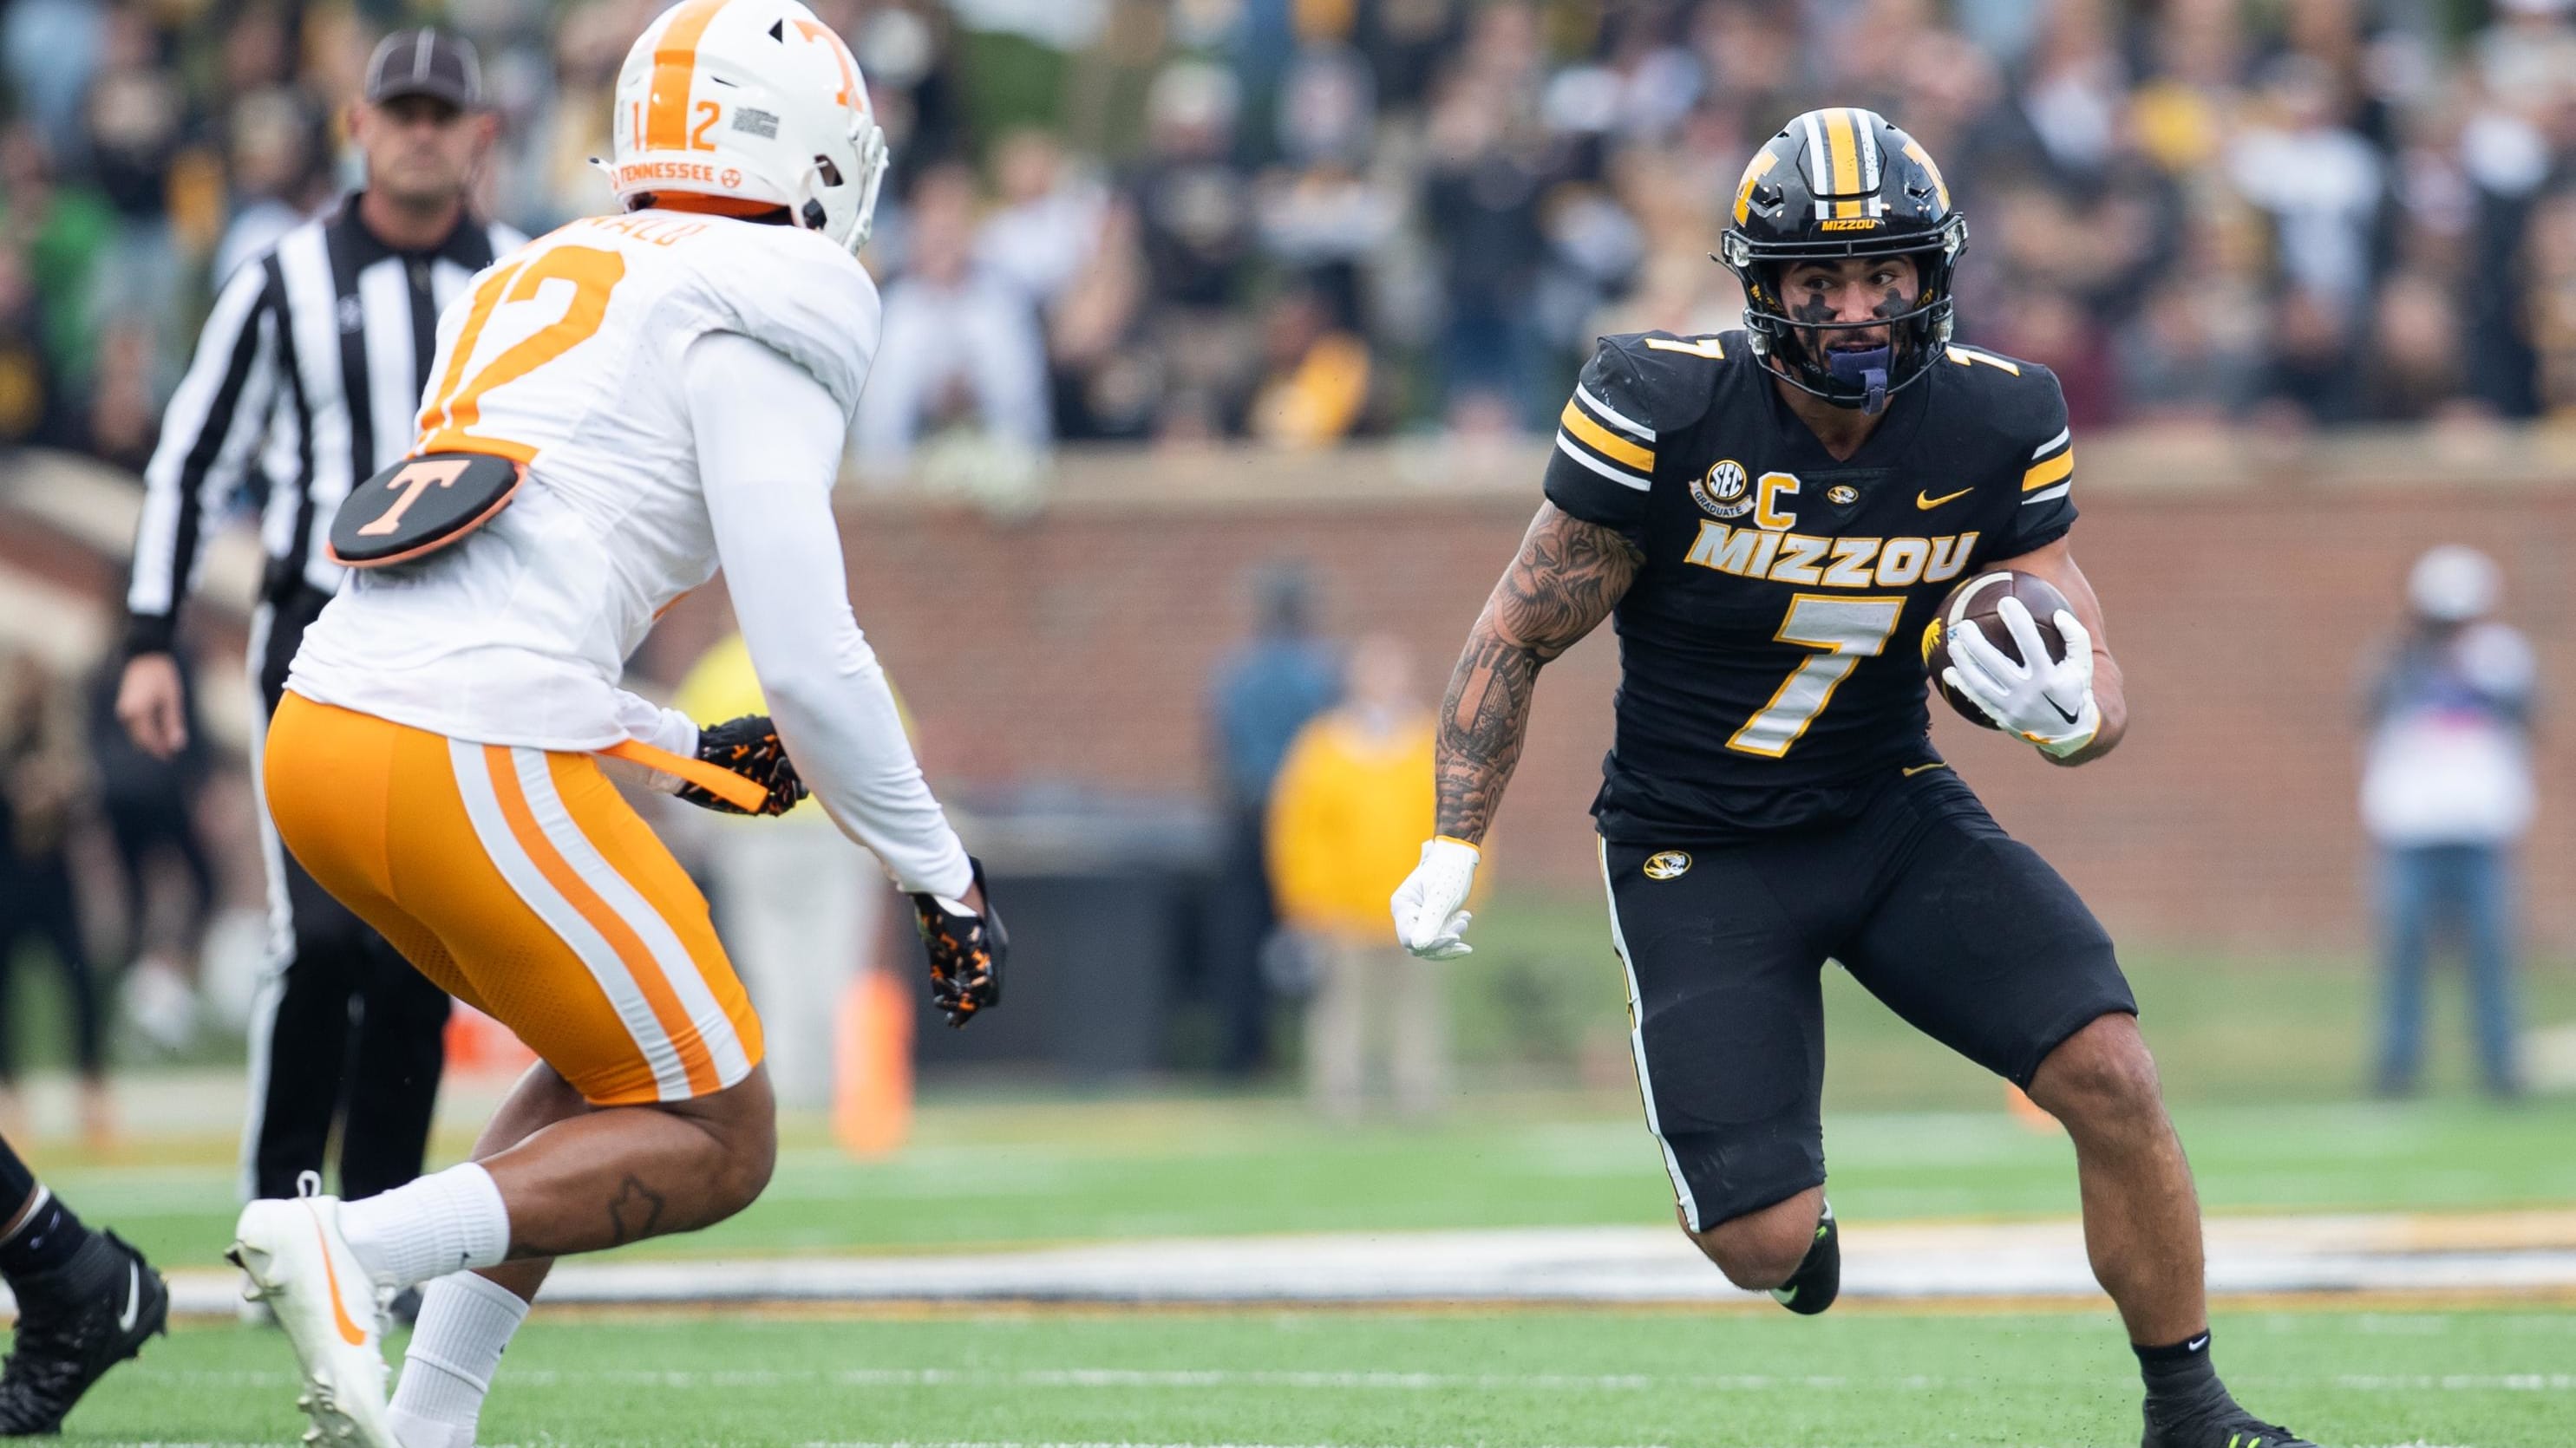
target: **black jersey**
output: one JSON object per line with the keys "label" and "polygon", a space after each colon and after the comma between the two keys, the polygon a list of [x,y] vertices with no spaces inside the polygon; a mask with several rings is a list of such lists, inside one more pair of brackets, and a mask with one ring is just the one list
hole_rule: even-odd
{"label": "black jersey", "polygon": [[1895,770],[1932,760],[1920,639],[1946,593],[1972,571],[2050,543],[2072,526],[2072,451],[2061,387],[2045,367],[1953,345],[1920,383],[1896,393],[1879,425],[1850,459],[1837,461],[1786,404],[1739,331],[1685,340],[1656,332],[1604,338],[1563,413],[1545,483],[1546,497],[1567,514],[1622,531],[1643,550],[1645,563],[1613,615],[1623,657],[1614,744],[1593,813],[1613,843],[1692,843],[1851,817]]}

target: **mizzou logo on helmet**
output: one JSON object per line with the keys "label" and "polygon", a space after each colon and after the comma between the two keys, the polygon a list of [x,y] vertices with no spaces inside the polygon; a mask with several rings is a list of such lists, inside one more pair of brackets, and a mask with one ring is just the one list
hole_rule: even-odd
{"label": "mizzou logo on helmet", "polygon": [[1818,223],[1818,230],[1826,232],[1865,231],[1878,228],[1882,223],[1875,217],[1825,219]]}

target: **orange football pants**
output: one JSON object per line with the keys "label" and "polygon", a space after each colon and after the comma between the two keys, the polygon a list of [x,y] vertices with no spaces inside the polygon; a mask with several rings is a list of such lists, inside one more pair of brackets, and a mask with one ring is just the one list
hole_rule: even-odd
{"label": "orange football pants", "polygon": [[589,755],[465,742],[288,694],[269,727],[262,771],[267,803],[283,843],[318,882],[393,943],[414,966],[451,994],[499,1020],[595,1105],[689,1100],[739,1083],[762,1058],[761,1026],[714,932],[705,898]]}

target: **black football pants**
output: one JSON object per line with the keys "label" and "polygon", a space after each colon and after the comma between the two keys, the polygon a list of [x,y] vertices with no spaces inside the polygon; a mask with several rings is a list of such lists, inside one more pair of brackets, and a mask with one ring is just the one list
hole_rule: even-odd
{"label": "black football pants", "polygon": [[1688,1225],[1697,1232],[1785,1199],[1826,1180],[1820,1112],[1825,1048],[1820,972],[1828,957],[1912,1026],[1994,1073],[2026,1088],[2048,1054],[2100,1015],[2137,1012],[2108,936],[2070,886],[2033,850],[2008,836],[1949,767],[1933,763],[1889,779],[1854,820],[1716,845],[1605,842],[1602,853],[1616,947],[1628,971],[1635,1061],[1644,1105]]}
{"label": "black football pants", "polygon": [[[301,1172],[322,1170],[335,1123],[340,1129],[338,1195],[356,1200],[408,1182],[421,1172],[443,1063],[449,998],[312,878],[283,850],[266,818],[263,794],[260,812],[270,878],[271,958],[251,1027],[251,1100],[244,1141],[245,1189],[254,1197],[294,1197]],[[301,635],[328,598],[313,589],[298,589],[260,610],[251,653],[262,703],[253,749],[255,758]]]}

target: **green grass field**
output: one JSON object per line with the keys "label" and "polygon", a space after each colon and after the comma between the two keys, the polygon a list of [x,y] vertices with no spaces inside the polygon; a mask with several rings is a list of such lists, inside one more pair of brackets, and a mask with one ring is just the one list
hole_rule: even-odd
{"label": "green grass field", "polygon": [[[893,1249],[1199,1234],[1670,1222],[1670,1188],[1634,1107],[1611,1100],[1553,1098],[1476,1101],[1436,1127],[1326,1128],[1289,1103],[1255,1099],[1160,1099],[1091,1103],[989,1101],[942,1106],[923,1113],[917,1145],[888,1163],[858,1164],[810,1137],[788,1148],[768,1194],[743,1215],[710,1231],[630,1250],[667,1254]],[[2211,1211],[2492,1208],[2576,1203],[2576,1101],[2500,1110],[2467,1100],[2420,1103],[2182,1108],[2179,1118]],[[2077,1207],[2070,1147],[2016,1125],[1996,1103],[1983,1112],[1841,1115],[1827,1123],[1836,1204],[1848,1221],[2072,1215]],[[235,1214],[229,1153],[206,1143],[195,1161],[50,1170],[52,1183],[89,1218],[108,1222],[164,1264],[212,1266]]]}
{"label": "green grass field", "polygon": [[[930,1085],[910,1149],[888,1162],[855,1164],[827,1145],[818,1126],[790,1123],[779,1176],[759,1205],[715,1231],[644,1247],[658,1253],[911,1249],[1183,1234],[1669,1222],[1670,1195],[1629,1077],[1622,989],[1596,901],[1499,902],[1479,924],[1480,950],[1453,969],[1450,992],[1474,1090],[1444,1120],[1420,1126],[1330,1127],[1281,1094],[996,1092]],[[2576,1097],[2494,1107],[2469,1095],[2456,990],[2437,990],[2429,1099],[2399,1104],[2356,1102],[2371,1002],[2365,971],[2352,959],[2243,957],[2147,950],[2126,959],[2205,1200],[2211,1210],[2450,1209],[2576,1203]],[[1838,970],[1828,970],[1828,1158],[1841,1211],[1856,1219],[2072,1215],[2078,1205],[2065,1141],[2024,1131],[1999,1110],[1998,1083],[1899,1022]],[[226,1239],[234,1208],[234,1144],[226,1139],[141,1141],[112,1163],[41,1152],[36,1163],[73,1200],[163,1260],[205,1265]],[[2530,970],[2526,993],[2532,1022],[2576,1020],[2576,968],[2543,961]],[[452,1160],[467,1144],[451,1137],[438,1150]]]}
{"label": "green grass field", "polygon": [[[1695,1448],[1863,1448],[1937,1444],[2056,1448],[2137,1442],[2135,1369],[2106,1313],[1919,1315],[1852,1312],[1805,1320],[1767,1309],[1719,1313],[1557,1311],[1467,1315],[1300,1313],[980,1314],[922,1319],[540,1317],[514,1343],[483,1423],[484,1444],[681,1445],[817,1444],[1691,1445]],[[2335,1448],[2404,1444],[2563,1448],[2576,1433],[2576,1314],[2536,1312],[2260,1313],[2225,1315],[2217,1323],[2219,1362],[2248,1403]],[[72,1420],[66,1442],[286,1443],[300,1430],[290,1352],[273,1331],[185,1329],[109,1380]]]}
{"label": "green grass field", "polygon": [[[1957,1443],[2049,1448],[2136,1442],[2135,1372],[2106,1309],[1899,1311],[1856,1303],[1814,1322],[1757,1303],[1709,1310],[937,1312],[926,1315],[542,1313],[512,1350],[484,1428],[486,1444],[1707,1445],[1813,1448]],[[1176,1235],[1670,1222],[1670,1192],[1628,1083],[1620,984],[1592,904],[1492,912],[1451,990],[1472,1091],[1436,1123],[1325,1126],[1285,1094],[1157,1090],[1081,1094],[931,1083],[909,1149],[882,1163],[846,1160],[811,1122],[790,1122],[779,1174],[762,1202],[716,1230],[632,1249],[660,1255],[918,1251]],[[2436,1022],[2433,1096],[2413,1103],[2356,1102],[2371,995],[2352,961],[2132,952],[2129,963],[2207,1206],[2214,1212],[2563,1208],[2576,1200],[2576,1098],[2497,1107],[2469,1095],[2455,1001]],[[2248,1401],[2335,1448],[2363,1445],[2576,1446],[2576,1313],[2548,1303],[2471,1310],[2308,1303],[2297,1310],[2222,1313],[2219,1361]],[[1912,1034],[1837,972],[1829,972],[1828,1155],[1838,1210],[1848,1222],[2072,1216],[2077,1206],[2069,1146],[2006,1115],[1996,1082]],[[273,1332],[198,1323],[120,1371],[72,1421],[69,1442],[277,1443],[297,1434],[291,1355]],[[154,1137],[107,1161],[41,1151],[37,1163],[64,1196],[171,1266],[212,1267],[234,1215],[230,1141]],[[2536,967],[2528,991],[2534,1023],[2576,1019],[2576,970]]]}

